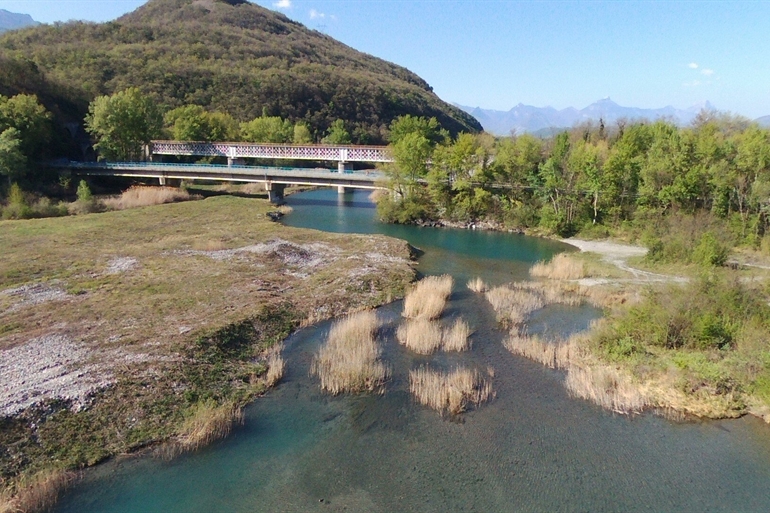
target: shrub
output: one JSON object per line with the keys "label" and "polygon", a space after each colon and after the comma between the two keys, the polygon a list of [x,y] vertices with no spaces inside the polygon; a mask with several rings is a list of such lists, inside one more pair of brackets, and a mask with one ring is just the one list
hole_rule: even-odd
{"label": "shrub", "polygon": [[77,201],[70,206],[70,213],[77,214],[83,214],[92,213],[97,211],[97,203],[88,185],[85,180],[81,180],[78,186],[77,193]]}
{"label": "shrub", "polygon": [[693,262],[708,267],[718,267],[722,266],[726,263],[729,252],[729,248],[719,242],[712,232],[706,232],[701,237],[693,252],[692,257]]}

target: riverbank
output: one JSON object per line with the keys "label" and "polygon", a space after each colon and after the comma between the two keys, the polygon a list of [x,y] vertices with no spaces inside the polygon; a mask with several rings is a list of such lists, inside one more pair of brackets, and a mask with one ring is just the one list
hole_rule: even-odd
{"label": "riverbank", "polygon": [[[623,272],[625,276],[592,275],[572,281],[583,287],[610,287],[623,297],[636,299],[623,304],[607,305],[605,318],[584,335],[562,343],[569,353],[558,366],[568,370],[567,383],[574,394],[620,411],[633,412],[648,409],[683,415],[712,418],[732,418],[751,413],[770,423],[770,365],[770,349],[766,337],[770,323],[770,309],[764,285],[769,277],[754,267],[695,269],[681,267],[678,274],[663,274],[629,265],[629,259],[638,259],[646,253],[645,248],[603,241],[564,239],[565,243],[578,247],[585,253],[570,257],[578,261],[595,263],[597,259]],[[547,347],[523,348],[518,354],[542,356]],[[540,341],[526,341],[536,346]]]}
{"label": "riverbank", "polygon": [[350,236],[290,228],[271,222],[266,214],[273,209],[265,200],[221,196],[199,201],[72,217],[0,223],[4,252],[0,268],[0,375],[4,384],[0,399],[0,474],[5,492],[12,491],[19,476],[30,476],[43,471],[77,469],[163,440],[179,439],[201,414],[215,420],[227,409],[236,420],[238,409],[268,388],[268,351],[297,327],[351,311],[383,304],[401,296],[414,275],[408,244],[382,236]]}

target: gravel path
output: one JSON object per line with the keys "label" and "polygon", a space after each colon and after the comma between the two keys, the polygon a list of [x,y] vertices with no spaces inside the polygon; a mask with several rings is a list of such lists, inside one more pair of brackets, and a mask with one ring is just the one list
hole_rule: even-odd
{"label": "gravel path", "polygon": [[593,241],[571,238],[560,241],[576,247],[583,252],[592,252],[600,255],[603,260],[632,275],[634,279],[609,279],[587,278],[579,280],[580,284],[589,286],[612,283],[639,283],[662,282],[674,282],[681,283],[688,282],[687,278],[653,273],[629,266],[627,262],[628,258],[645,256],[648,250],[644,247],[615,243],[607,241]]}

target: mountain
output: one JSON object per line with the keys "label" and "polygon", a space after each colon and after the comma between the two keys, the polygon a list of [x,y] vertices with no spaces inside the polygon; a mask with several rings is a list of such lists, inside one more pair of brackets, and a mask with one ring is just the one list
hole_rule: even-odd
{"label": "mountain", "polygon": [[581,122],[590,121],[597,122],[602,118],[607,125],[612,124],[621,119],[633,120],[667,118],[683,125],[691,122],[702,109],[715,110],[708,101],[683,110],[669,106],[658,109],[646,109],[620,106],[609,98],[604,98],[580,110],[571,107],[561,110],[557,110],[550,106],[541,108],[520,104],[508,111],[500,111],[455,105],[475,117],[488,132],[500,135],[507,135],[513,130],[519,133],[526,132],[532,133],[550,129],[567,128]]}
{"label": "mountain", "polygon": [[770,128],[770,115],[766,116],[764,116],[759,118],[755,120],[760,126]]}
{"label": "mountain", "polygon": [[0,34],[7,31],[22,28],[29,26],[38,25],[39,23],[34,20],[30,15],[13,13],[3,9],[0,9]]}
{"label": "mountain", "polygon": [[[185,104],[197,104],[215,110],[226,111],[244,122],[265,113],[307,123],[318,134],[322,134],[336,118],[342,118],[357,142],[383,143],[386,127],[397,115],[435,116],[450,133],[481,131],[477,121],[461,110],[442,101],[422,78],[405,68],[355,50],[319,32],[312,30],[280,14],[243,0],[151,0],[133,12],[106,24],[71,22],[4,34],[0,39],[0,95],[40,87],[62,111],[81,120],[92,98],[134,86],[153,96],[161,107],[172,108]],[[76,114],[65,106],[76,106]]]}

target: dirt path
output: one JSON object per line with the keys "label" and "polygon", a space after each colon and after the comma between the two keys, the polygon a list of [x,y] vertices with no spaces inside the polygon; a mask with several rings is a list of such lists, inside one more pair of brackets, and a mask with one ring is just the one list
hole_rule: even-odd
{"label": "dirt path", "polygon": [[560,241],[576,247],[583,252],[591,252],[600,255],[603,261],[607,262],[626,272],[631,274],[633,278],[627,279],[584,278],[578,281],[583,285],[589,286],[612,283],[636,283],[669,282],[685,283],[688,278],[654,273],[629,266],[627,260],[632,257],[640,257],[646,255],[648,250],[644,247],[615,243],[607,241],[591,241],[571,238]]}

